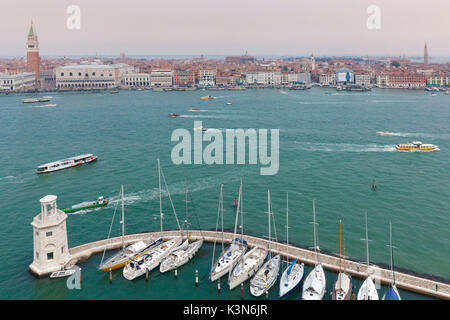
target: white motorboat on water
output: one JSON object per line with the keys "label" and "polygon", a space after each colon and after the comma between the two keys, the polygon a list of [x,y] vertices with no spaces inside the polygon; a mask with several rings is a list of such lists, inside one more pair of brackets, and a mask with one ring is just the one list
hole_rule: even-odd
{"label": "white motorboat on water", "polygon": [[369,267],[370,265],[369,260],[368,231],[367,216],[367,212],[365,212],[366,237],[365,239],[361,239],[366,241],[366,247],[367,269],[367,277],[366,279],[361,286],[358,292],[357,299],[358,300],[379,300],[378,293],[372,278],[369,273]]}
{"label": "white motorboat on water", "polygon": [[400,294],[399,293],[395,284],[394,260],[393,255],[393,249],[396,247],[393,247],[392,242],[392,225],[390,221],[390,245],[389,243],[390,250],[391,268],[392,278],[392,282],[391,286],[388,290],[383,296],[382,300],[401,300]]}
{"label": "white motorboat on water", "polygon": [[[121,187],[122,211],[122,218],[121,222],[122,228],[122,246],[121,250],[114,255],[109,258],[105,261],[103,261],[107,246],[105,246],[101,262],[100,263],[99,270],[107,272],[111,270],[115,270],[120,268],[124,266],[130,259],[137,258],[155,246],[162,242],[162,238],[160,237],[156,239],[149,238],[137,242],[126,247],[124,238],[125,234],[125,225],[124,202],[124,195],[123,184]],[[110,229],[111,231],[112,224],[114,221],[114,215],[113,218]],[[108,234],[108,240],[110,235]],[[115,216],[115,210],[114,213]]]}
{"label": "white motorboat on water", "polygon": [[[279,297],[281,298],[293,290],[294,288],[298,286],[303,276],[304,272],[304,263],[298,263],[296,258],[292,263],[289,263],[289,259],[287,257],[286,264],[286,268],[282,274],[280,280]],[[288,220],[288,194],[286,194],[286,255],[289,256],[289,247],[288,243],[289,235],[288,231],[289,227]]]}
{"label": "white motorboat on water", "polygon": [[[212,265],[210,273],[210,279],[212,282],[220,278],[231,271],[245,253],[247,249],[247,243],[245,240],[236,237],[238,219],[242,196],[242,182],[241,182],[235,221],[234,232],[233,240],[230,246],[226,250],[224,249],[223,236],[222,238],[222,252],[216,262]],[[223,235],[223,185],[221,185],[221,188],[219,200],[219,205],[216,226],[216,231],[218,227],[219,215],[221,213],[222,221],[222,235]],[[214,261],[216,242],[215,241],[213,252],[212,263]],[[241,222],[242,220],[242,214],[241,216]]]}
{"label": "white motorboat on water", "polygon": [[51,273],[50,278],[60,278],[69,276],[73,275],[76,271],[75,267],[70,269],[58,271]]}
{"label": "white motorboat on water", "polygon": [[161,262],[160,267],[160,272],[163,273],[172,270],[176,269],[187,263],[197,253],[201,247],[203,243],[203,239],[201,239],[189,244],[186,239],[185,243],[187,244],[183,247],[182,245],[183,248],[178,248],[174,251]]}
{"label": "white motorboat on water", "polygon": [[302,300],[322,300],[325,292],[326,286],[326,279],[324,271],[322,265],[319,261],[317,252],[318,248],[317,239],[316,225],[315,206],[315,199],[313,199],[313,227],[314,245],[314,249],[317,262],[313,270],[309,273],[304,282],[303,287],[302,296]]}
{"label": "white motorboat on water", "polygon": [[397,135],[393,132],[383,131],[378,131],[377,133],[378,135],[387,136],[394,136]]}
{"label": "white motorboat on water", "polygon": [[[345,261],[344,264],[344,271],[342,271],[342,255],[341,251],[342,227],[342,220],[340,220],[340,266],[339,264],[340,271],[338,274],[338,278],[334,286],[332,294],[332,300],[350,300],[352,292],[351,276],[345,272]],[[344,257],[345,255],[345,242],[344,244]]]}
{"label": "white motorboat on water", "polygon": [[233,270],[229,275],[228,283],[230,290],[231,290],[243,283],[253,276],[259,269],[263,265],[264,261],[268,254],[268,250],[266,248],[258,247],[253,247],[250,251],[246,253],[243,257],[236,265]]}
{"label": "white motorboat on water", "polygon": [[[268,220],[269,242],[268,240],[269,259],[257,272],[250,282],[250,291],[253,296],[260,296],[269,291],[276,281],[277,280],[281,263],[281,259],[280,255],[272,256],[270,251],[271,249],[270,245],[271,243],[271,215],[273,215],[270,197],[270,190],[268,190]],[[275,220],[273,223],[275,224]]]}
{"label": "white motorboat on water", "polygon": [[93,154],[85,154],[78,156],[56,161],[38,166],[37,171],[38,174],[47,173],[57,171],[74,167],[92,162],[97,160],[98,156],[94,156]]}

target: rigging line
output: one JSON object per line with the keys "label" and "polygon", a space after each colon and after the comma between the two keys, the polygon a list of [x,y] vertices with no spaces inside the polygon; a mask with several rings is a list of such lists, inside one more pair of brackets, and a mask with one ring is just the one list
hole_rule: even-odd
{"label": "rigging line", "polygon": [[[220,207],[221,201],[221,196],[219,196],[218,210],[217,214],[216,227],[216,234],[218,230],[219,219],[221,206]],[[213,250],[212,261],[210,270],[212,270],[212,269],[214,265],[215,254],[216,244],[217,237],[214,237],[214,243]],[[221,185],[221,191],[220,195],[222,193],[222,189],[223,185]]]}
{"label": "rigging line", "polygon": [[193,201],[192,195],[191,192],[188,192],[189,201],[191,204],[192,211],[194,214],[194,215],[196,218],[197,225],[201,235],[201,236],[204,241],[205,237],[204,236],[201,228],[199,219],[195,205]]}
{"label": "rigging line", "polygon": [[169,190],[167,184],[164,173],[163,172],[161,166],[160,168],[161,170],[161,174],[163,178],[164,182],[168,195],[174,215],[175,215],[176,220],[179,230],[182,231],[182,229],[179,222],[173,203]]}
{"label": "rigging line", "polygon": [[278,242],[277,236],[276,225],[275,220],[273,207],[272,202],[272,200],[270,204],[271,206],[271,212],[273,225],[274,229],[275,237],[275,241]]}
{"label": "rigging line", "polygon": [[[110,233],[111,235],[112,228],[114,221],[114,219],[116,212],[118,204],[118,202],[116,202],[115,205],[113,216],[110,226],[107,238],[108,240],[110,237]],[[103,251],[102,258],[100,263],[100,267],[102,265],[104,258],[107,246],[106,244],[105,247]],[[119,193],[118,197],[120,195],[120,191]]]}

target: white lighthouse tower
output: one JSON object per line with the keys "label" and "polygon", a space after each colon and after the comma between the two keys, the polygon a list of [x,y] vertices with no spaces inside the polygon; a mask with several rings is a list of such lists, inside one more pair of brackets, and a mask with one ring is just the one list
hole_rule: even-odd
{"label": "white lighthouse tower", "polygon": [[41,213],[35,216],[31,224],[33,228],[34,249],[33,254],[34,258],[32,264],[28,267],[32,273],[39,277],[47,275],[52,272],[62,270],[66,264],[70,261],[70,256],[68,248],[66,225],[67,214],[57,209],[57,196],[53,195],[48,195],[40,199],[41,207]]}

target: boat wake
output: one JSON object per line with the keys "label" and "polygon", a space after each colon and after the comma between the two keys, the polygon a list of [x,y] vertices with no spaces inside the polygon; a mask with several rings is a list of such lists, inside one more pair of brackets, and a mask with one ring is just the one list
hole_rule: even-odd
{"label": "boat wake", "polygon": [[226,116],[222,116],[208,115],[180,115],[181,118],[203,118],[218,119],[222,119],[226,118]]}
{"label": "boat wake", "polygon": [[294,142],[297,144],[301,145],[298,149],[308,151],[334,152],[389,152],[397,150],[393,145],[381,145],[373,144],[361,145],[357,144],[335,143],[317,143],[305,142]]}

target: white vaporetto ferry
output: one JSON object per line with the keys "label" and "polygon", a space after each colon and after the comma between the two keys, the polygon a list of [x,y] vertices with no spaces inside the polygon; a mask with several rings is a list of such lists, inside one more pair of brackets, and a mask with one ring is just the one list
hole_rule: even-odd
{"label": "white vaporetto ferry", "polygon": [[45,164],[41,165],[37,168],[37,173],[39,174],[43,173],[47,173],[61,170],[70,168],[97,160],[98,156],[94,156],[93,154],[83,154],[85,155],[81,155]]}

